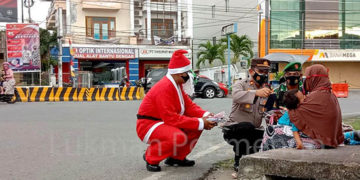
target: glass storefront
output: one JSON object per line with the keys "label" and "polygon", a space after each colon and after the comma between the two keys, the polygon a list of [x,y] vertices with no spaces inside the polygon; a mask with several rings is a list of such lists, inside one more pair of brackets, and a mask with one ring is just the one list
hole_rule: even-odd
{"label": "glass storefront", "polygon": [[[83,77],[90,77],[91,81],[91,86],[102,86],[112,84],[120,84],[126,74],[126,61],[103,61],[95,60],[97,61],[87,60],[81,60],[80,62],[79,60],[80,68],[79,74],[85,74],[87,75]],[[82,82],[86,80],[78,79]]]}
{"label": "glass storefront", "polygon": [[340,9],[342,13],[340,15],[341,22],[340,26],[342,31],[341,32],[341,48],[344,49],[360,49],[360,0],[340,0],[340,5],[341,3]]}
{"label": "glass storefront", "polygon": [[300,48],[309,49],[360,49],[360,0],[278,0],[272,0],[271,3],[270,23],[271,21],[270,38],[270,48],[275,49],[296,49]]}
{"label": "glass storefront", "polygon": [[271,22],[270,31],[270,48],[301,48],[301,40],[302,42],[301,33],[301,26],[300,19],[301,17],[299,0],[271,0],[271,14],[270,19],[271,17],[270,24]]}

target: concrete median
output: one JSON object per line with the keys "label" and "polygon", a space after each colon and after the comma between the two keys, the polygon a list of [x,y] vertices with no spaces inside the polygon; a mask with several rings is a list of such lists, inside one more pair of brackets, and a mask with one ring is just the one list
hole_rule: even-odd
{"label": "concrete median", "polygon": [[141,87],[132,87],[110,88],[85,88],[59,87],[16,87],[17,92],[16,96],[18,102],[46,102],[69,101],[118,101],[139,100],[143,99],[144,95],[144,89]]}

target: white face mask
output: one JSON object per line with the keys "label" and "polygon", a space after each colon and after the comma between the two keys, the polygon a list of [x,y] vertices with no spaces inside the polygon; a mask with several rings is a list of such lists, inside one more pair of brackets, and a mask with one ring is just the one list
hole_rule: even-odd
{"label": "white face mask", "polygon": [[188,95],[192,96],[195,92],[194,89],[194,85],[193,81],[194,77],[192,73],[188,73],[189,77],[189,80],[185,82],[187,83],[182,84],[184,92]]}

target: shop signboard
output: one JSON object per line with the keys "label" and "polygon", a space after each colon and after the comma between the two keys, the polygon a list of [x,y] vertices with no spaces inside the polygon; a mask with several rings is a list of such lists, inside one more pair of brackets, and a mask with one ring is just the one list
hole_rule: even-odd
{"label": "shop signboard", "polygon": [[338,50],[316,50],[312,58],[312,61],[360,61],[360,51],[358,50],[340,50],[336,49]]}
{"label": "shop signboard", "polygon": [[136,58],[135,53],[135,49],[133,48],[128,48],[108,47],[75,47],[73,48],[74,52],[74,58],[83,59],[131,59]]}
{"label": "shop signboard", "polygon": [[[139,56],[139,58],[144,59],[165,59],[169,60],[174,52],[175,51],[179,49],[153,49],[143,48],[145,49],[140,49]],[[190,50],[186,50],[189,52],[187,54],[183,54],[189,59],[191,59],[191,52]]]}
{"label": "shop signboard", "polygon": [[18,22],[17,9],[17,1],[19,0],[0,0],[0,22]]}
{"label": "shop signboard", "polygon": [[8,61],[12,70],[16,72],[39,72],[41,69],[40,51],[39,48],[40,47],[39,28],[38,24],[7,24],[6,27],[7,49],[7,53]]}

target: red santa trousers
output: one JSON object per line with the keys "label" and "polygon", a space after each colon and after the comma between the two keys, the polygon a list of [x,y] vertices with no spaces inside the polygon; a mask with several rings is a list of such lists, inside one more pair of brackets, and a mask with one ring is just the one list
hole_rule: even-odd
{"label": "red santa trousers", "polygon": [[202,132],[198,130],[186,130],[163,124],[155,129],[152,133],[149,139],[148,143],[149,145],[145,154],[146,160],[149,164],[159,164],[163,160],[169,157],[176,159],[181,160],[185,159],[186,157],[191,151],[196,144]]}

